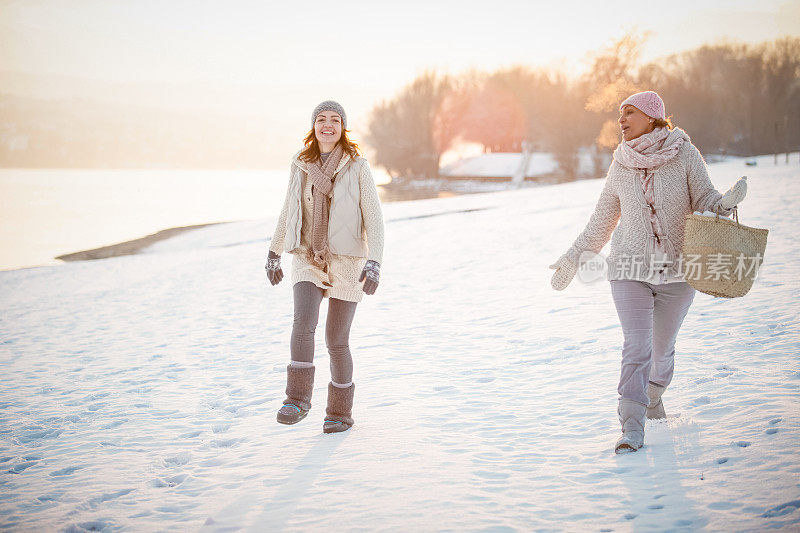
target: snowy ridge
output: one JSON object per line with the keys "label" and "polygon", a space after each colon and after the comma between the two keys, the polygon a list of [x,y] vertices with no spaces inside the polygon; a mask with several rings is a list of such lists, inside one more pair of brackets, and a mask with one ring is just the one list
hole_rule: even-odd
{"label": "snowy ridge", "polygon": [[[488,153],[463,159],[446,166],[440,170],[441,176],[485,178],[511,178],[517,174],[524,162],[523,153]],[[558,163],[551,153],[533,152],[530,156],[524,171],[524,177],[538,177],[551,174],[558,170]],[[594,167],[589,153],[582,149],[578,158],[578,173],[582,175],[591,174]]]}
{"label": "snowy ridge", "polygon": [[329,370],[322,325],[317,334],[317,377],[310,415],[295,427],[278,426],[274,418],[283,396],[292,313],[291,285],[268,286],[262,269],[272,221],[232,223],[197,230],[157,244],[141,255],[0,273],[0,355],[4,364],[0,392],[0,525],[13,530],[198,530],[207,531],[412,530],[517,531],[544,530],[796,530],[800,525],[800,411],[800,327],[796,302],[800,281],[800,253],[795,212],[800,198],[800,166],[776,166],[766,157],[753,169],[736,159],[711,166],[711,179],[723,191],[747,173],[750,194],[740,208],[741,223],[771,229],[764,267],[751,292],[744,299],[722,300],[698,294],[678,338],[675,380],[664,396],[668,420],[648,423],[643,450],[616,457],[611,449],[619,431],[614,409],[622,338],[607,282],[574,283],[561,294],[550,289],[548,266],[569,246],[587,220],[604,182],[595,180],[514,191],[385,205],[386,249],[379,291],[359,305],[351,337],[356,382],[355,427],[342,435],[321,434]]}

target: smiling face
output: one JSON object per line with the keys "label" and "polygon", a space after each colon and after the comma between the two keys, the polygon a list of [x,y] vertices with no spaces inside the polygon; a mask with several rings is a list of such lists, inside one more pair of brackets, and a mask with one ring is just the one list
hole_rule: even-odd
{"label": "smiling face", "polygon": [[342,121],[340,115],[333,111],[324,111],[318,114],[314,123],[315,136],[320,145],[321,152],[330,152],[341,138],[342,132]]}
{"label": "smiling face", "polygon": [[639,109],[631,105],[624,105],[620,111],[620,116],[618,121],[620,125],[624,141],[631,141],[646,133],[653,131],[654,127],[654,120]]}

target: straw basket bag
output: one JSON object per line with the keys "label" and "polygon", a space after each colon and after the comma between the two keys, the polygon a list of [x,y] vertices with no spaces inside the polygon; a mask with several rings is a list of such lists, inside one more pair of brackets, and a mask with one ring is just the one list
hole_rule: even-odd
{"label": "straw basket bag", "polygon": [[686,216],[685,234],[683,249],[683,268],[686,281],[698,291],[718,297],[730,298],[744,296],[750,289],[762,263],[767,241],[768,230],[746,226],[739,223],[738,210],[734,207],[733,212],[735,221],[718,215],[714,217],[691,214]]}

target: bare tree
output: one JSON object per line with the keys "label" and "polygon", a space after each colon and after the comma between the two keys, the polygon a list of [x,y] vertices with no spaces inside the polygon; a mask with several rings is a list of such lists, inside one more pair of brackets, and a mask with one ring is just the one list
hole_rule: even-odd
{"label": "bare tree", "polygon": [[375,149],[376,156],[375,163],[385,168],[393,178],[400,176],[411,178],[437,177],[440,157],[445,147],[435,139],[434,134],[437,114],[442,103],[449,90],[450,80],[433,72],[425,72],[402,90],[397,97],[390,101],[381,103],[373,109],[366,137],[367,142]]}

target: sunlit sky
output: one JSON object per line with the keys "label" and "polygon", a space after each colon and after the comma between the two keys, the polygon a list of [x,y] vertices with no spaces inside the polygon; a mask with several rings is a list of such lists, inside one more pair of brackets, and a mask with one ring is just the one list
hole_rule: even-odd
{"label": "sunlit sky", "polygon": [[[81,78],[118,83],[142,82],[182,86],[158,103],[168,107],[210,108],[268,116],[291,135],[301,135],[307,129],[309,112],[321,99],[337,98],[349,112],[352,128],[358,133],[375,103],[391,96],[426,68],[455,73],[474,68],[489,70],[517,64],[556,68],[578,75],[587,65],[587,55],[632,31],[651,33],[643,52],[643,60],[651,60],[725,38],[759,42],[800,33],[800,2],[741,0],[647,2],[615,1],[408,1],[272,2],[249,0],[218,1],[180,0],[19,0],[0,0],[0,70]],[[219,94],[237,94],[231,99]]]}

